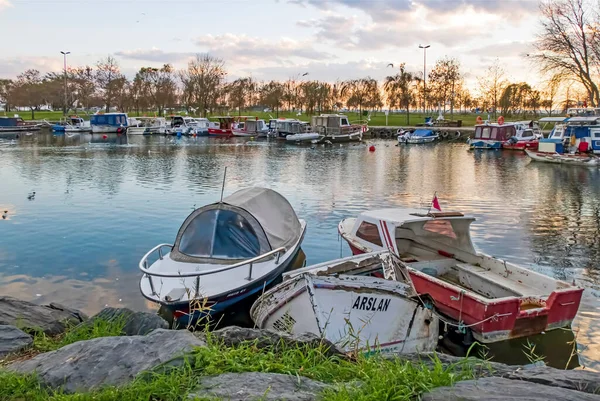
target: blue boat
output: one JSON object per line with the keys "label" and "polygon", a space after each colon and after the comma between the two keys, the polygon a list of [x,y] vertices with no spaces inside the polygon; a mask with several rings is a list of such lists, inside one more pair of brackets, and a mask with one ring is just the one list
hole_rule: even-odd
{"label": "blue boat", "polygon": [[37,131],[41,129],[41,124],[29,124],[25,122],[22,118],[16,116],[14,117],[0,117],[0,133],[15,133],[24,132]]}
{"label": "blue boat", "polygon": [[192,324],[202,317],[213,317],[222,313],[273,283],[290,266],[300,249],[306,228],[306,223],[298,218],[293,208],[283,196],[273,190],[262,188],[248,188],[237,192],[219,202],[194,210],[183,223],[173,244],[160,244],[149,251],[140,261],[139,267],[143,274],[140,283],[140,291],[145,298],[160,305],[171,313],[178,326]]}
{"label": "blue boat", "polygon": [[128,118],[127,114],[123,113],[107,113],[103,114],[95,114],[91,116],[90,122],[92,133],[126,133],[128,125]]}
{"label": "blue boat", "polygon": [[439,139],[439,134],[430,129],[417,129],[412,132],[404,132],[398,136],[398,143],[415,144],[419,144],[432,143]]}
{"label": "blue boat", "polygon": [[471,149],[490,149],[494,150],[501,149],[503,143],[512,137],[516,136],[516,129],[514,125],[509,123],[505,124],[491,124],[486,124],[475,125],[475,133],[473,138],[469,138],[468,143]]}

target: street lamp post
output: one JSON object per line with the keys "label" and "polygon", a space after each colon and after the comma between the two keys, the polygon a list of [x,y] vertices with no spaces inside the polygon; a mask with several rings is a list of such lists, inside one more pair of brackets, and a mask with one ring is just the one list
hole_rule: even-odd
{"label": "street lamp post", "polygon": [[[307,72],[304,73],[298,73],[296,77],[296,81],[299,81],[301,77],[304,77],[310,74]],[[297,103],[298,99],[298,85],[296,85],[295,92],[295,100]],[[300,108],[300,113],[302,113],[302,108]]]}
{"label": "street lamp post", "polygon": [[67,104],[68,100],[67,91],[67,63],[66,59],[68,54],[70,54],[70,52],[61,51],[60,53],[63,54],[64,62],[64,87],[65,91],[64,104],[64,108],[63,113],[65,117],[67,113]]}
{"label": "street lamp post", "polygon": [[419,45],[419,49],[423,49],[424,55],[424,65],[423,69],[424,73],[423,78],[424,87],[423,92],[423,110],[425,114],[426,112],[426,50],[431,46],[429,45]]}

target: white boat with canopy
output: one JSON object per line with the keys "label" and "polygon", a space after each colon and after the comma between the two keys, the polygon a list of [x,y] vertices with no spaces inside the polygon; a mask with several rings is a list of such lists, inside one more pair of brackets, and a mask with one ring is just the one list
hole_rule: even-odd
{"label": "white boat with canopy", "polygon": [[345,351],[362,351],[379,350],[383,352],[408,353],[433,351],[436,347],[439,333],[439,319],[418,298],[405,267],[397,263],[398,258],[389,251],[385,251],[340,259],[285,273],[283,282],[261,296],[254,304],[251,310],[251,316],[258,327],[296,334],[310,332],[327,339]]}
{"label": "white boat with canopy", "polygon": [[[281,275],[294,259],[300,248],[306,228],[305,220],[299,220],[289,202],[280,194],[270,189],[254,187],[240,190],[220,201],[195,210],[185,220],[177,235],[174,245],[160,244],[149,251],[140,261],[139,267],[143,274],[140,283],[141,294],[146,298],[161,305],[171,312],[178,323],[186,324],[202,316],[218,314],[237,303],[265,288]],[[202,311],[194,305],[202,305]]]}

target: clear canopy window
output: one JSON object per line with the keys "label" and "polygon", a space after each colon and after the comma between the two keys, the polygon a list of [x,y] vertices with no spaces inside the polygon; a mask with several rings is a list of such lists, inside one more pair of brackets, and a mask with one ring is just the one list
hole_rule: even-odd
{"label": "clear canopy window", "polygon": [[182,236],[179,246],[179,251],[184,254],[195,257],[203,257],[223,259],[243,259],[252,258],[260,255],[260,245],[258,237],[248,221],[237,213],[229,210],[212,209],[204,212],[196,216],[189,224]]}

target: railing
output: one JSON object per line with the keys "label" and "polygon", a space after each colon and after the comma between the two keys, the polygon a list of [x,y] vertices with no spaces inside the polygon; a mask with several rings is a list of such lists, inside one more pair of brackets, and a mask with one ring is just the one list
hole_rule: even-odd
{"label": "railing", "polygon": [[181,272],[173,273],[151,272],[148,267],[148,257],[158,250],[159,260],[163,260],[163,248],[167,247],[171,249],[173,245],[169,244],[159,244],[146,253],[139,263],[139,268],[148,278],[152,293],[152,295],[157,295],[153,284],[152,277],[181,278],[195,277],[196,281],[195,285],[196,289],[196,296],[198,296],[200,285],[200,277],[202,276],[214,274],[230,270],[247,265],[249,266],[247,281],[252,280],[252,276],[253,264],[257,262],[270,257],[276,254],[276,263],[279,263],[280,256],[288,250],[284,247],[280,247],[251,259],[242,261],[237,263],[219,268],[206,271],[182,273]]}

